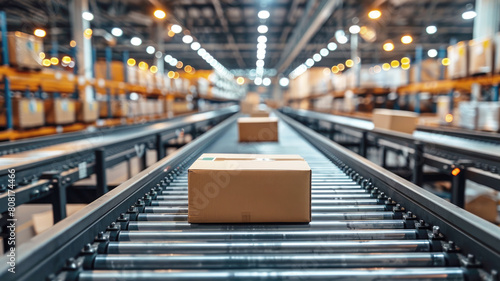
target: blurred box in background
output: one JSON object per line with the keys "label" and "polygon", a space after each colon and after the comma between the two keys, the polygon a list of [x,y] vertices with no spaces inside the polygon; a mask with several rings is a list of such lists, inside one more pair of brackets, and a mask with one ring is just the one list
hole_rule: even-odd
{"label": "blurred box in background", "polygon": [[[43,126],[45,121],[44,112],[44,104],[41,100],[33,98],[12,98],[13,118],[13,123],[14,127],[20,129],[38,127]],[[6,115],[4,102],[3,99],[0,103],[0,126],[6,127]]]}
{"label": "blurred box in background", "polygon": [[9,63],[13,66],[17,68],[38,70],[42,69],[42,58],[40,54],[43,50],[43,42],[41,38],[31,35],[17,31],[15,32],[8,32],[7,35],[9,55]]}
{"label": "blurred box in background", "polygon": [[374,124],[375,128],[382,129],[391,130],[405,133],[412,134],[416,127],[418,120],[418,114],[413,112],[403,111],[399,110],[379,109],[374,109],[372,120]]}
{"label": "blurred box in background", "polygon": [[484,38],[486,39],[469,40],[469,75],[485,74],[490,74],[493,70],[493,65],[494,61],[493,57],[494,53],[494,41],[490,38]]}
{"label": "blurred box in background", "polygon": [[75,101],[67,98],[58,98],[54,99],[49,99],[44,101],[45,109],[45,118],[47,124],[56,125],[62,125],[67,124],[74,123],[76,119],[75,105]]}
{"label": "blurred box in background", "polygon": [[448,78],[453,79],[462,78],[468,76],[468,51],[466,42],[462,41],[454,45],[449,46],[447,49],[449,61],[448,70]]}
{"label": "blurred box in background", "polygon": [[90,123],[95,122],[98,118],[99,113],[98,102],[96,101],[77,101],[76,104],[77,117],[77,121],[85,123]]}

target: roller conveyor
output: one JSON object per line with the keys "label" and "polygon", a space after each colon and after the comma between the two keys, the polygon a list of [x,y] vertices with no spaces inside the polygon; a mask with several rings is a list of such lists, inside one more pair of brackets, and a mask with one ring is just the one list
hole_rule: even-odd
{"label": "roller conveyor", "polygon": [[[279,126],[281,143],[237,143],[234,119],[229,120],[185,148],[191,154],[187,157],[179,151],[180,165],[171,166],[168,158],[105,195],[101,202],[95,202],[89,214],[76,218],[67,225],[56,226],[52,234],[45,234],[38,242],[61,239],[53,249],[59,254],[40,253],[48,247],[26,245],[20,259],[32,263],[31,258],[46,255],[45,260],[33,265],[36,271],[51,275],[52,280],[309,280],[485,280],[495,278],[491,270],[498,270],[498,244],[483,251],[484,245],[464,235],[465,231],[488,235],[489,241],[500,241],[499,234],[486,230],[479,222],[474,230],[457,229],[463,223],[457,218],[453,226],[433,212],[453,206],[437,198],[427,201],[424,205],[438,202],[441,206],[425,210],[410,199],[403,202],[400,194],[390,190],[401,185],[410,186],[405,196],[418,200],[420,195],[433,196],[394,175],[391,183],[374,176],[363,178],[372,167],[368,164],[359,168],[359,174],[344,164],[338,164],[335,158],[310,139],[304,138],[283,121],[292,122],[284,117]],[[301,223],[233,224],[191,224],[187,222],[187,168],[200,153],[227,153],[301,154],[312,168],[312,222],[308,224]],[[471,222],[479,219],[458,209],[458,216]],[[53,255],[54,265],[44,268],[43,263]],[[472,249],[481,261],[470,255]],[[353,158],[358,157],[350,152],[343,151]],[[173,166],[178,168],[165,175]],[[411,208],[415,213],[410,212],[403,207]],[[445,230],[442,234],[439,225]]]}

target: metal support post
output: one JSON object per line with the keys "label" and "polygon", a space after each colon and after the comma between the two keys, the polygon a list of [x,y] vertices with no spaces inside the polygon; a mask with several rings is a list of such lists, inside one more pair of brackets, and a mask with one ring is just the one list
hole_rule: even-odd
{"label": "metal support post", "polygon": [[106,173],[105,152],[104,148],[100,148],[95,150],[95,165],[96,171],[95,169],[96,175],[96,192],[98,197],[103,195],[108,192],[107,180]]}
{"label": "metal support post", "polygon": [[381,164],[381,166],[384,168],[388,167],[387,166],[387,157],[388,151],[386,147],[384,146],[382,146]]}
{"label": "metal support post", "polygon": [[418,186],[422,186],[423,182],[423,177],[424,155],[424,144],[420,142],[416,141],[414,146],[413,163],[414,161],[413,165],[412,182]]}
{"label": "metal support post", "polygon": [[157,157],[157,161],[165,157],[165,147],[163,143],[162,136],[161,134],[156,134],[156,145]]}
{"label": "metal support post", "polygon": [[41,178],[45,179],[49,179],[52,186],[52,190],[53,192],[51,196],[52,205],[53,213],[53,220],[54,224],[65,218],[67,216],[66,211],[67,200],[66,197],[66,187],[62,182],[59,172],[55,171],[47,172],[42,174]]}
{"label": "metal support post", "polygon": [[459,168],[461,167],[458,167],[454,169],[458,169],[459,173],[455,175],[454,174],[452,179],[451,198],[451,203],[459,207],[464,208],[465,202],[465,185],[466,181],[465,172],[465,167]]}
{"label": "metal support post", "polygon": [[362,133],[362,137],[360,141],[360,145],[359,149],[360,151],[360,155],[366,158],[367,156],[368,143],[367,134],[368,134],[366,131]]}
{"label": "metal support post", "polygon": [[[12,103],[12,99],[10,88],[10,79],[5,76],[4,81],[5,102],[6,126],[7,129],[13,129]],[[3,60],[2,64],[8,67],[9,63],[9,55],[7,37],[7,28],[6,15],[4,11],[0,11],[0,27],[2,39],[2,56]]]}
{"label": "metal support post", "polygon": [[[111,48],[109,46],[105,49],[106,69],[106,78],[107,80],[111,80],[111,68],[112,52]],[[112,117],[111,98],[111,93],[109,88],[107,86],[106,91],[107,110],[108,116],[106,117],[110,118]]]}

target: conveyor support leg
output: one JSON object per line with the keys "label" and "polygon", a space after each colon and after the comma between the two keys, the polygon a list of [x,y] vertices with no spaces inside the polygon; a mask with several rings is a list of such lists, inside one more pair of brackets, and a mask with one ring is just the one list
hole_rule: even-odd
{"label": "conveyor support leg", "polygon": [[96,189],[97,195],[98,197],[103,195],[103,194],[107,193],[108,189],[107,184],[106,173],[105,154],[105,150],[101,148],[95,151],[96,176],[96,184],[97,182]]}
{"label": "conveyor support leg", "polygon": [[415,185],[422,186],[423,180],[423,174],[424,158],[423,154],[424,146],[421,142],[416,142],[414,148],[413,160],[414,164],[413,166],[412,181]]}

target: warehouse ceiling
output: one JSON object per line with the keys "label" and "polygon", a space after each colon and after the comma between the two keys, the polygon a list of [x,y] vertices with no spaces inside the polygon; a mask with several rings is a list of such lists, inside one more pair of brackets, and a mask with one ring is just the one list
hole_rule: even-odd
{"label": "warehouse ceiling", "polygon": [[[414,57],[416,46],[421,45],[426,53],[427,49],[446,47],[450,42],[471,39],[473,20],[464,20],[461,16],[464,10],[472,8],[473,0],[377,0],[373,1],[353,0],[338,1],[334,0],[184,0],[89,0],[90,11],[95,15],[90,24],[93,30],[102,29],[108,32],[114,27],[120,27],[124,32],[113,47],[113,57],[121,60],[121,51],[130,50],[130,57],[153,62],[154,56],[145,52],[147,46],[152,45],[158,49],[158,40],[164,40],[164,54],[169,54],[198,69],[210,69],[209,65],[186,44],[182,42],[182,33],[171,37],[167,34],[172,23],[179,23],[216,59],[228,69],[241,73],[240,69],[247,70],[256,69],[257,27],[262,23],[256,14],[263,9],[270,11],[270,16],[265,22],[269,29],[264,69],[278,69],[266,73],[270,76],[279,72],[287,74],[323,48],[330,42],[336,42],[339,47],[314,65],[328,67],[343,62],[350,57],[350,40],[345,44],[338,44],[334,37],[335,32],[341,28],[349,35],[349,27],[354,24],[371,27],[377,33],[374,42],[367,42],[361,39],[359,45],[359,55],[364,63],[381,63],[407,56]],[[2,9],[7,13],[8,29],[32,33],[35,28],[43,28],[48,31],[45,40],[45,49],[50,51],[52,38],[58,41],[60,52],[69,52],[69,43],[72,37],[69,6],[72,1],[54,0],[0,0]],[[99,57],[103,57],[107,41],[94,36],[94,42]],[[164,9],[168,12],[166,20],[160,21],[151,16],[156,9]],[[396,48],[391,52],[383,52],[382,45],[387,40],[393,40]],[[370,10],[376,8],[382,12],[382,16],[376,20],[369,19],[367,15]],[[413,37],[413,43],[404,46],[400,41],[401,36],[408,34]],[[144,42],[136,48],[129,43],[132,36],[139,36]],[[431,36],[424,31],[428,25],[437,25],[437,32]],[[300,42],[304,37],[306,42]]]}

